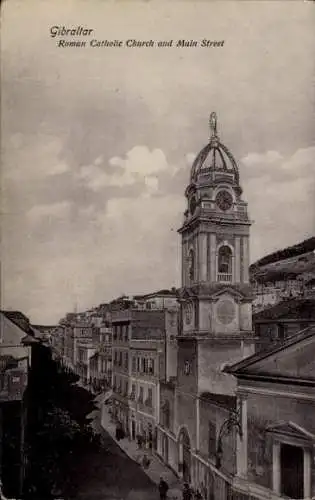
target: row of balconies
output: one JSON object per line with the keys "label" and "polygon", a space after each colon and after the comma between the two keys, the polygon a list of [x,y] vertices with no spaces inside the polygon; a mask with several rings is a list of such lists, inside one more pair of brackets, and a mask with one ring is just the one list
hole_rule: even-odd
{"label": "row of balconies", "polygon": [[118,387],[114,385],[113,388],[113,392],[122,396],[130,400],[130,401],[134,401],[141,405],[148,407],[153,407],[153,402],[152,400],[148,398],[144,400],[140,396],[137,398],[135,393],[133,392],[129,393],[129,392],[119,388],[119,385]]}
{"label": "row of balconies", "polygon": [[114,360],[113,366],[118,368],[126,372],[128,372],[129,366],[128,364],[121,362],[116,361],[116,363]]}
{"label": "row of balconies", "polygon": [[132,369],[132,375],[137,376],[137,375],[143,377],[154,377],[156,375],[154,371],[152,370],[145,371],[143,370],[138,371],[137,369]]}
{"label": "row of balconies", "polygon": [[129,341],[130,340],[128,335],[122,336],[120,336],[116,334],[114,335],[113,336],[113,343],[123,344],[127,344]]}
{"label": "row of balconies", "polygon": [[129,394],[125,391],[120,391],[117,387],[113,387],[113,392],[117,395],[139,405],[139,408],[149,412],[150,413],[152,413],[153,409],[153,401],[149,399],[144,400],[140,398],[137,399],[135,395],[131,393],[132,394]]}
{"label": "row of balconies", "polygon": [[111,344],[101,343],[98,348],[98,350],[100,354],[104,354],[111,355],[112,353],[112,346]]}

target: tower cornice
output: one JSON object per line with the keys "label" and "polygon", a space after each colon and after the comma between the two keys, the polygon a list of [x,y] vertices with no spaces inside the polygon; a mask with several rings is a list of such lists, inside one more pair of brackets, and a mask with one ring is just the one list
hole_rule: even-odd
{"label": "tower cornice", "polygon": [[[186,221],[183,224],[177,231],[180,234],[184,233],[187,230],[192,230],[203,224],[207,225],[209,228],[209,222],[213,224],[213,229],[216,230],[218,226],[223,227],[230,227],[235,228],[235,226],[246,226],[248,227],[252,225],[253,221],[251,220],[246,220],[235,217],[230,219],[224,218],[220,216],[213,216],[211,217],[196,217]],[[211,232],[210,228],[202,231],[207,232]]]}
{"label": "tower cornice", "polygon": [[208,299],[216,300],[223,293],[229,291],[233,295],[237,296],[238,295],[241,301],[246,302],[246,301],[251,302],[253,298],[253,293],[251,284],[237,283],[231,284],[228,286],[224,283],[198,283],[200,284],[193,285],[189,287],[183,287],[178,290],[179,301],[183,301],[195,298],[199,300],[210,300]]}

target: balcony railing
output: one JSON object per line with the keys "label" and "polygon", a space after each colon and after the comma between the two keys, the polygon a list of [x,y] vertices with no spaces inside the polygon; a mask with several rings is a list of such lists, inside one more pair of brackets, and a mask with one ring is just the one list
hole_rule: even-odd
{"label": "balcony railing", "polygon": [[153,413],[153,409],[152,402],[150,407],[147,403],[148,402],[141,402],[138,400],[139,409],[148,414],[152,415]]}
{"label": "balcony railing", "polygon": [[218,282],[224,282],[228,283],[232,281],[232,273],[218,273]]}

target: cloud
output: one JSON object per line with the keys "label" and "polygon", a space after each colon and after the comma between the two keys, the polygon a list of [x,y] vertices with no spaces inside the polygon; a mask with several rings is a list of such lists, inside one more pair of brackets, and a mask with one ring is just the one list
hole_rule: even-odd
{"label": "cloud", "polygon": [[[91,198],[92,203],[87,203],[85,197],[74,199],[68,189],[69,198],[51,203],[35,203],[26,211],[22,232],[19,219],[10,222],[11,232],[6,231],[6,268],[10,272],[11,280],[6,280],[5,290],[6,300],[36,317],[38,321],[49,321],[56,311],[70,310],[75,302],[82,304],[91,304],[103,301],[124,291],[139,293],[178,284],[177,279],[179,275],[178,240],[175,229],[180,225],[185,199],[169,187],[166,179],[172,179],[174,170],[161,150],[144,147],[133,147],[124,156],[107,159],[101,154],[89,165],[73,169],[66,178],[74,190],[82,184],[86,192],[90,190],[94,196],[100,194],[104,200],[101,205]],[[22,274],[32,285],[32,292],[27,295],[16,292]],[[39,199],[43,186],[33,182],[29,184],[33,190],[32,200]],[[15,244],[24,236],[23,257],[21,247]],[[139,187],[137,191],[127,191],[130,185]],[[49,299],[46,304],[43,298],[46,290]],[[138,162],[149,167],[137,169]],[[165,182],[161,188],[159,181],[162,176]],[[51,186],[51,181],[47,177],[46,184]],[[155,269],[159,269],[158,277]]]}
{"label": "cloud", "polygon": [[70,213],[72,203],[68,201],[63,201],[58,203],[43,205],[36,205],[29,210],[26,215],[29,220],[32,224],[36,224],[40,222],[44,219],[65,219]]}
{"label": "cloud", "polygon": [[24,135],[17,133],[10,136],[3,146],[4,166],[2,172],[3,178],[16,182],[32,182],[40,179],[62,174],[69,171],[70,167],[62,158],[62,153],[63,143],[58,137],[42,133]]}
{"label": "cloud", "polygon": [[81,167],[79,172],[78,177],[84,185],[93,191],[97,192],[102,190],[107,187],[112,186],[122,187],[132,185],[136,182],[135,178],[131,173],[126,171],[120,174],[109,174],[103,170],[105,169],[95,165]]}
{"label": "cloud", "polygon": [[244,196],[248,201],[250,213],[255,222],[251,231],[252,258],[256,259],[274,250],[287,246],[314,234],[315,230],[315,180],[312,174],[315,155],[315,147],[299,149],[290,156],[285,156],[276,151],[268,152],[264,154],[250,153],[240,162],[243,166],[241,179],[244,190]]}
{"label": "cloud", "polygon": [[91,165],[81,167],[78,174],[78,178],[92,191],[98,192],[109,186],[121,187],[130,186],[139,183],[143,183],[150,192],[154,192],[158,191],[159,185],[158,175],[165,173],[168,176],[174,176],[178,170],[176,166],[169,164],[164,153],[161,149],[153,149],[151,152],[147,146],[135,146],[126,153],[125,157],[113,157],[109,159],[107,165],[102,156],[98,157]]}
{"label": "cloud", "polygon": [[[48,203],[35,203],[26,213],[24,219],[7,221],[10,232],[4,230],[6,253],[4,291],[6,301],[29,314],[38,321],[54,321],[77,303],[83,308],[108,300],[122,293],[144,293],[154,289],[180,285],[180,239],[175,231],[181,224],[186,202],[184,192],[189,176],[189,169],[193,155],[188,154],[189,166],[182,161],[176,175],[164,152],[152,155],[153,149],[141,147],[136,156],[129,153],[137,148],[132,148],[124,156],[107,158],[100,154],[90,165],[75,169],[69,174],[72,186],[84,184],[85,192],[91,191],[93,195],[89,201],[71,198]],[[253,153],[246,155],[246,161],[240,161],[241,181],[244,191],[244,199],[248,201],[250,215],[255,221],[251,229],[251,255],[253,261],[274,249],[286,246],[312,234],[314,227],[313,212],[315,193],[310,170],[314,148],[303,148],[288,156],[279,152]],[[136,169],[136,157],[148,162],[151,167],[146,171],[142,168]],[[32,290],[25,294],[24,285],[32,282]],[[139,187],[136,192],[128,191],[130,185]],[[31,185],[36,193],[39,187],[34,181]],[[98,195],[104,200],[102,204],[95,202]],[[48,176],[46,182],[51,186],[51,181]],[[18,244],[23,238],[23,248]]]}
{"label": "cloud", "polygon": [[245,165],[250,166],[258,165],[263,164],[271,164],[277,162],[282,159],[282,156],[279,152],[275,151],[267,151],[267,152],[263,154],[255,153],[250,153],[245,157],[244,157],[242,161]]}
{"label": "cloud", "polygon": [[125,171],[138,175],[142,175],[143,177],[163,171],[168,169],[172,170],[173,167],[169,166],[164,153],[161,149],[155,149],[151,151],[145,146],[135,146],[127,153],[125,158],[118,158],[112,159],[113,164],[121,167]]}
{"label": "cloud", "polygon": [[157,177],[155,176],[148,176],[146,177],[145,178],[145,184],[147,188],[149,197],[152,194],[157,192],[159,188],[159,181]]}
{"label": "cloud", "polygon": [[195,159],[197,155],[195,154],[197,153],[189,153],[187,154],[186,154],[185,158],[188,165],[191,166]]}
{"label": "cloud", "polygon": [[[308,147],[313,144],[314,116],[314,97],[311,83],[314,72],[314,60],[308,55],[313,51],[315,34],[310,13],[314,7],[293,2],[283,9],[277,4],[232,5],[227,17],[224,4],[210,6],[215,15],[209,16],[208,2],[184,2],[179,11],[177,4],[142,3],[139,25],[139,9],[130,4],[127,17],[121,2],[97,2],[78,10],[75,2],[62,2],[49,9],[34,2],[34,11],[27,2],[18,2],[19,8],[7,1],[2,36],[3,73],[2,98],[2,173],[6,215],[2,232],[3,258],[3,305],[21,309],[38,321],[56,321],[78,301],[82,309],[111,298],[123,291],[131,293],[179,284],[180,239],[174,230],[181,224],[185,202],[184,191],[189,179],[189,170],[195,155],[209,138],[208,121],[210,111],[217,110],[219,135],[240,162],[241,179],[254,221],[251,240],[253,259],[304,237],[312,230],[314,152]],[[61,18],[64,25],[81,24],[83,17],[100,39],[133,38],[135,25],[139,39],[201,39],[209,35],[226,41],[223,50],[191,49],[141,49],[60,51],[46,29]],[[35,30],[29,30],[35,11],[38,23]],[[268,31],[269,51],[261,42]],[[296,44],[288,44],[288,38],[300,41]]]}

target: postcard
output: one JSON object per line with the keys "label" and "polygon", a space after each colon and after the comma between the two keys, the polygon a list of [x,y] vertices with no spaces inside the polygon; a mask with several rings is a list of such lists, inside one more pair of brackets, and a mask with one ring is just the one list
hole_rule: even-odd
{"label": "postcard", "polygon": [[[310,498],[315,495],[314,427],[314,330],[315,229],[314,131],[315,9],[313,1],[82,1],[10,0],[2,5],[1,60],[1,295],[3,370],[22,370],[21,356],[4,346],[28,345],[36,361],[38,342],[50,350],[59,367],[57,371],[37,373],[36,380],[77,376],[80,395],[69,395],[49,407],[57,392],[34,388],[34,400],[40,406],[32,427],[11,453],[6,440],[1,448],[3,495],[19,498],[135,499],[172,498],[268,498]],[[83,428],[79,409],[68,402],[78,397],[84,415],[98,415],[89,441],[71,441]],[[9,410],[3,410],[3,435],[11,432]],[[47,428],[61,429],[50,442]],[[45,435],[45,450],[40,448],[39,436]],[[17,450],[31,450],[25,459]],[[258,354],[270,350],[268,360]],[[41,356],[40,370],[48,369]],[[13,356],[15,365],[9,365],[7,356]],[[32,421],[35,402],[28,411]]]}

